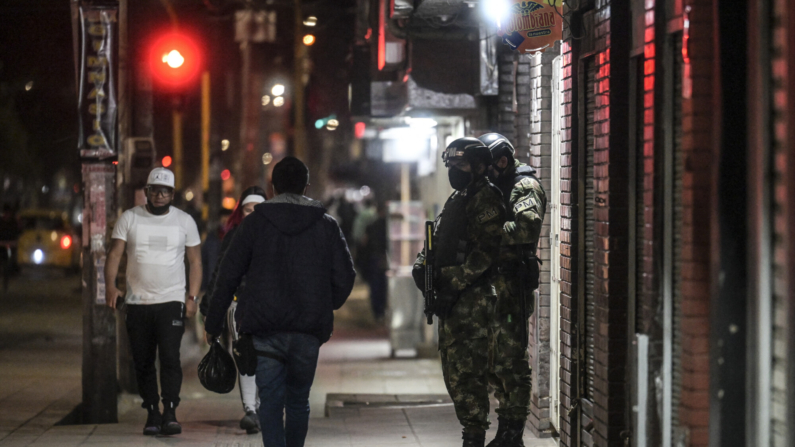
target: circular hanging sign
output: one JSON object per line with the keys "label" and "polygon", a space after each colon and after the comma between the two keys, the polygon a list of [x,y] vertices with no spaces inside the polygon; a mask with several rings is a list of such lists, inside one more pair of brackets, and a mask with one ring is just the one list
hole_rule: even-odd
{"label": "circular hanging sign", "polygon": [[511,0],[507,16],[498,23],[498,33],[501,37],[503,42],[513,50],[524,54],[528,53],[543,52],[557,41],[562,39],[562,19],[557,9],[557,3],[562,3],[561,0]]}

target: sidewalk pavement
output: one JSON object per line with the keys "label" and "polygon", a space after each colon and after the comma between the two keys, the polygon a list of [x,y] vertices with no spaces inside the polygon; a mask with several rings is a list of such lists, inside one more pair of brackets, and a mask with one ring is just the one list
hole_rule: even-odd
{"label": "sidewalk pavement", "polygon": [[[253,447],[262,445],[261,435],[247,435],[237,425],[243,413],[237,389],[226,395],[213,394],[202,388],[196,375],[196,358],[187,359],[180,406],[177,415],[183,426],[183,435],[168,437],[145,437],[141,434],[145,415],[139,396],[125,395],[119,401],[119,424],[55,425],[80,402],[81,335],[80,298],[74,292],[73,279],[64,278],[51,286],[63,296],[51,301],[18,291],[18,295],[39,305],[27,306],[17,300],[0,299],[0,446],[165,446]],[[383,331],[352,321],[350,315],[368,307],[358,289],[342,313],[333,339],[322,347],[315,383],[310,397],[311,415],[306,447],[369,446],[410,446],[441,447],[461,445],[460,428],[444,386],[439,359],[390,359],[391,349]],[[536,440],[527,429],[524,442],[527,447],[556,446],[552,439]],[[497,431],[495,422],[486,439]]]}

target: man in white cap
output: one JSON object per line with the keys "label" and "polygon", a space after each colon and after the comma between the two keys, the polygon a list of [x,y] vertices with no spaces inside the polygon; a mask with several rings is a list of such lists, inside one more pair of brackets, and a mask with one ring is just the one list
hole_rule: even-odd
{"label": "man in white cap", "polygon": [[[195,221],[186,213],[170,205],[174,195],[174,174],[166,168],[155,168],[149,175],[146,188],[147,204],[126,210],[117,222],[112,234],[112,244],[105,263],[106,303],[110,308],[120,308],[119,304],[125,303],[125,317],[142,405],[148,412],[148,417],[143,431],[144,435],[172,435],[181,433],[182,429],[176,418],[175,411],[179,403],[182,374],[179,351],[186,318],[191,318],[197,311],[196,297],[200,290],[202,271],[200,248],[201,241]],[[120,260],[126,249],[127,255],[127,288],[125,297],[121,298],[116,282]],[[157,374],[155,366],[156,353],[159,353],[161,394],[158,393]],[[189,266],[189,289],[186,297],[186,285],[184,259],[187,255]],[[160,394],[165,408],[161,415],[159,408]]]}

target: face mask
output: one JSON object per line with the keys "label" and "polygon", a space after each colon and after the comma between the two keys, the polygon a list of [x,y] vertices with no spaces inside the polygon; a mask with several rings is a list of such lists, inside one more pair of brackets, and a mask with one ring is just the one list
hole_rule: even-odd
{"label": "face mask", "polygon": [[168,212],[169,209],[171,205],[170,201],[168,204],[158,207],[152,205],[151,203],[147,203],[147,209],[151,214],[158,215],[162,215]]}
{"label": "face mask", "polygon": [[450,184],[455,190],[461,191],[465,189],[471,181],[472,179],[471,173],[466,172],[459,169],[455,167],[451,167],[448,171],[448,176]]}

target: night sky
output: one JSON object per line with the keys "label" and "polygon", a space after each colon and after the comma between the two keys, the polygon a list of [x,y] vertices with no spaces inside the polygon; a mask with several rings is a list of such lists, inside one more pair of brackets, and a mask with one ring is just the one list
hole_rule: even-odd
{"label": "night sky", "polygon": [[[25,181],[50,183],[57,170],[66,167],[75,178],[79,178],[79,161],[77,153],[77,123],[74,63],[72,45],[72,28],[68,1],[22,0],[4,0],[0,5],[0,176],[12,175],[22,177]],[[26,90],[30,82],[32,87]]]}

